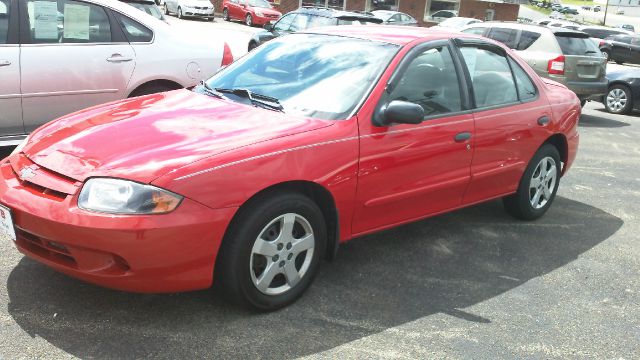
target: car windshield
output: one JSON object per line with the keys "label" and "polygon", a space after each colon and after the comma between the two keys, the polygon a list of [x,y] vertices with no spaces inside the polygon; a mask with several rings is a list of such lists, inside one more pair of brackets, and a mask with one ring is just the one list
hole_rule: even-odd
{"label": "car windshield", "polygon": [[271,4],[267,1],[263,0],[249,0],[248,2],[250,6],[254,7],[267,8],[272,8]]}
{"label": "car windshield", "polygon": [[601,53],[597,45],[591,39],[584,37],[576,37],[565,35],[560,34],[556,34],[556,37],[564,55],[599,56]]}
{"label": "car windshield", "polygon": [[162,14],[158,7],[154,4],[148,4],[133,2],[128,2],[127,4],[152,16],[158,19],[162,20],[164,19]]}
{"label": "car windshield", "polygon": [[[398,50],[398,46],[386,43],[343,37],[314,34],[291,34],[266,43],[212,77],[205,84],[211,89],[242,89],[278,100],[284,112],[292,114],[330,120],[344,119],[350,115],[362,101]],[[223,94],[231,99],[236,100],[235,95]]]}

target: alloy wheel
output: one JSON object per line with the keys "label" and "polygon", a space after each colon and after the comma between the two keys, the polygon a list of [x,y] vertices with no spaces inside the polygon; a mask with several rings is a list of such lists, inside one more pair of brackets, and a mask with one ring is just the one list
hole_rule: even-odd
{"label": "alloy wheel", "polygon": [[618,113],[623,111],[626,107],[628,99],[625,91],[619,88],[614,88],[609,91],[606,98],[607,106],[611,112]]}
{"label": "alloy wheel", "polygon": [[537,210],[543,208],[551,198],[556,185],[557,167],[555,160],[551,157],[547,156],[542,159],[538,164],[535,169],[532,176],[529,187],[529,200],[532,207]]}
{"label": "alloy wheel", "polygon": [[295,287],[307,273],[312,262],[315,245],[314,233],[309,221],[299,214],[287,213],[274,219],[261,231],[252,248],[249,265],[251,278],[255,287],[262,293],[268,295],[280,295]]}
{"label": "alloy wheel", "polygon": [[246,17],[245,22],[247,26],[251,27],[252,25],[252,17],[249,13]]}

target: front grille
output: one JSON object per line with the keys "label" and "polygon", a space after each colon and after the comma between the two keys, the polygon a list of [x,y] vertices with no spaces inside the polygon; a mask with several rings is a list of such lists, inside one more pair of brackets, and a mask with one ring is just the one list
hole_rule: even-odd
{"label": "front grille", "polygon": [[199,10],[206,10],[209,8],[207,7],[200,7],[196,6],[195,8]]}
{"label": "front grille", "polygon": [[67,267],[73,268],[77,268],[77,264],[75,259],[71,255],[65,246],[61,244],[42,238],[17,227],[16,228],[16,239],[18,246],[22,247],[29,251],[42,257],[48,260]]}
{"label": "front grille", "polygon": [[64,201],[67,196],[67,194],[35,184],[25,180],[22,180],[18,174],[17,174],[13,168],[12,169],[13,173],[16,178],[23,187],[32,193],[39,196],[43,196],[48,198],[52,200],[59,201],[59,202]]}

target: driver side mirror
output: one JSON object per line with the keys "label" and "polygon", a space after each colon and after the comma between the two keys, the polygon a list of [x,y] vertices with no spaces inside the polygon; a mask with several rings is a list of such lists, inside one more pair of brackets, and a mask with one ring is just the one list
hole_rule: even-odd
{"label": "driver side mirror", "polygon": [[270,23],[266,23],[263,27],[264,29],[268,31],[272,31],[274,29],[274,25],[273,24],[269,22]]}
{"label": "driver side mirror", "polygon": [[380,127],[387,126],[393,123],[406,124],[419,124],[423,121],[425,114],[423,107],[417,104],[405,101],[395,100],[384,106],[374,115],[373,124]]}

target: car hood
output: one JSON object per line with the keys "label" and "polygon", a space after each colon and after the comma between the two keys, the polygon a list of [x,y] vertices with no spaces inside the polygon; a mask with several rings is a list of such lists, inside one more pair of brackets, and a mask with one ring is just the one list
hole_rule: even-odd
{"label": "car hood", "polygon": [[180,4],[184,6],[195,7],[213,7],[213,6],[210,2],[206,1],[192,0],[184,0],[180,1]]}
{"label": "car hood", "polygon": [[37,165],[78,181],[83,181],[89,177],[102,176],[123,178],[148,183],[171,171],[208,157],[259,142],[331,126],[335,122],[294,116],[211,97],[186,90],[170,92],[125,100],[91,108],[63,117],[36,130],[23,150],[26,156]]}
{"label": "car hood", "polygon": [[258,11],[264,14],[275,15],[280,15],[282,14],[278,11],[270,8],[258,7],[254,7],[256,6],[252,7],[254,11]]}

